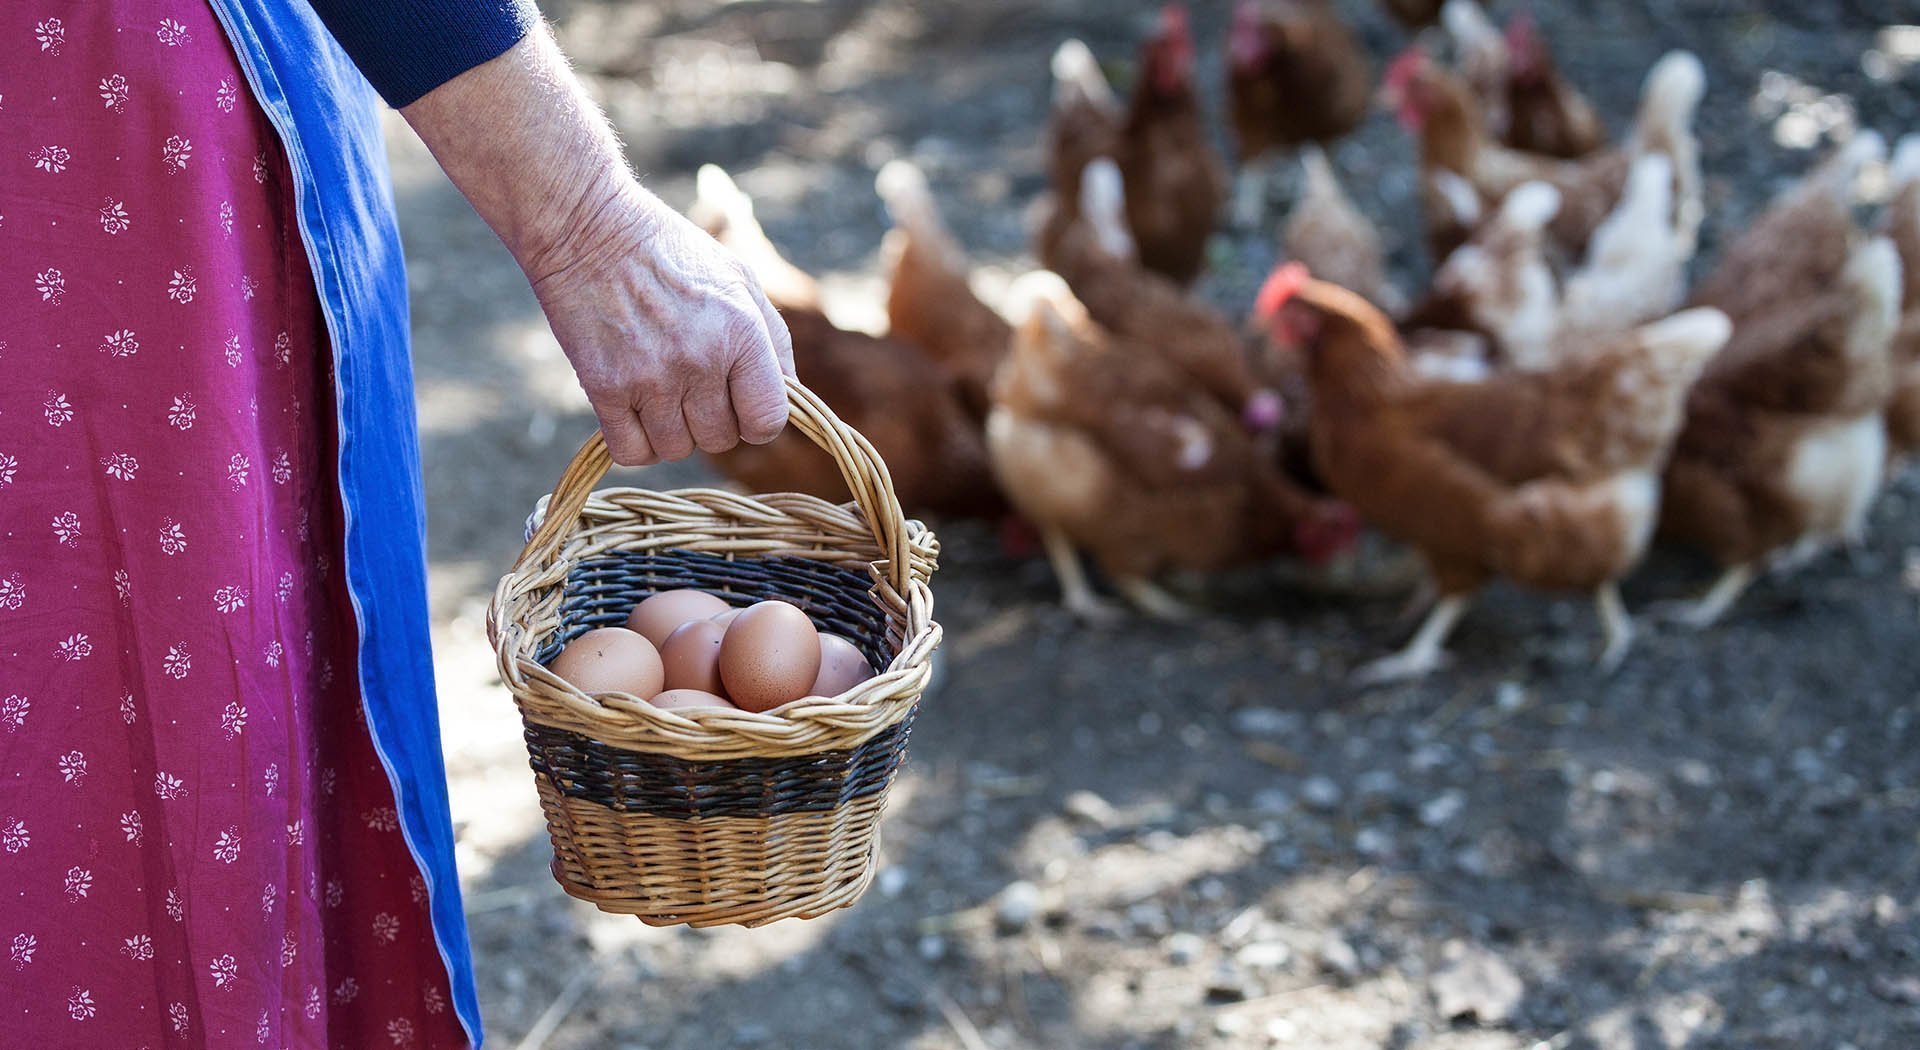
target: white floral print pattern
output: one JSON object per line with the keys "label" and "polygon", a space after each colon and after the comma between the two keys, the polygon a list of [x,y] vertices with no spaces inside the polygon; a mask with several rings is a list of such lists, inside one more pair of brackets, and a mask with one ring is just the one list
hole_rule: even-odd
{"label": "white floral print pattern", "polygon": [[10,854],[20,854],[31,845],[31,837],[28,827],[22,818],[10,818],[4,824],[0,824],[0,847]]}
{"label": "white floral print pattern", "polygon": [[180,136],[170,136],[164,144],[162,151],[162,167],[169,174],[178,174],[185,170],[191,158],[192,144],[190,140]]}
{"label": "white floral print pattern", "polygon": [[143,934],[125,938],[121,952],[130,959],[137,962],[149,961],[153,959],[154,953],[151,937]]}
{"label": "white floral print pattern", "polygon": [[181,431],[191,430],[197,419],[197,407],[189,394],[183,393],[175,397],[168,411],[167,418],[169,425]]}
{"label": "white floral print pattern", "polygon": [[84,781],[87,774],[87,762],[84,754],[76,749],[61,756],[57,764],[65,784],[76,785]]}
{"label": "white floral print pattern", "polygon": [[37,23],[35,27],[35,37],[39,44],[41,51],[53,56],[58,56],[66,40],[65,28],[60,18],[48,18]]}
{"label": "white floral print pattern", "polygon": [[126,209],[124,202],[108,198],[100,210],[100,220],[103,231],[109,235],[116,235],[126,232],[131,226],[130,216]]}
{"label": "white floral print pattern", "polygon": [[124,114],[128,100],[129,86],[125,77],[117,72],[102,79],[99,86],[99,91],[106,108],[117,114]]}
{"label": "white floral print pattern", "polygon": [[238,701],[228,702],[223,711],[221,722],[221,727],[226,739],[232,740],[243,734],[247,721],[247,711]]}
{"label": "white floral print pattern", "polygon": [[37,936],[21,933],[14,936],[11,943],[10,960],[15,970],[20,970],[32,963],[37,946]]}
{"label": "white floral print pattern", "polygon": [[139,467],[138,459],[127,453],[119,451],[99,460],[108,476],[121,481],[133,481]]}
{"label": "white floral print pattern", "polygon": [[237,827],[231,826],[220,834],[213,849],[213,858],[222,863],[231,865],[238,860],[240,851],[240,836]]}
{"label": "white floral print pattern", "polygon": [[184,552],[187,547],[187,539],[183,528],[171,518],[163,519],[159,537],[160,549],[170,557]]}
{"label": "white floral print pattern", "polygon": [[97,1012],[91,991],[75,985],[67,1001],[68,1016],[75,1021],[85,1021],[94,1018]]}
{"label": "white floral print pattern", "polygon": [[0,579],[0,610],[15,611],[24,606],[27,593],[25,585],[17,572]]}
{"label": "white floral print pattern", "polygon": [[65,511],[55,516],[51,522],[53,532],[59,544],[64,547],[77,547],[82,534],[81,524],[77,514],[71,511]]}
{"label": "white floral print pattern", "polygon": [[0,723],[9,733],[14,732],[23,727],[31,707],[30,701],[24,696],[17,694],[12,694],[0,700]]}
{"label": "white floral print pattern", "polygon": [[187,791],[184,781],[173,775],[162,771],[156,773],[154,783],[155,794],[161,799],[167,801],[175,800],[185,795]]}
{"label": "white floral print pattern", "polygon": [[190,42],[191,36],[186,26],[179,22],[172,19],[163,19],[156,30],[156,34],[161,43],[170,47],[178,47]]}
{"label": "white floral print pattern", "polygon": [[64,883],[64,889],[67,900],[75,903],[87,897],[93,882],[93,876],[90,870],[75,865],[67,871]]}
{"label": "white floral print pattern", "polygon": [[168,298],[178,304],[188,304],[193,302],[197,292],[197,282],[191,271],[191,266],[173,270],[168,287]]}
{"label": "white floral print pattern", "polygon": [[124,358],[131,357],[138,353],[140,345],[133,330],[120,329],[105,335],[99,349],[114,358]]}
{"label": "white floral print pattern", "polygon": [[51,144],[42,146],[32,152],[33,167],[51,174],[58,174],[65,171],[72,158],[70,150],[63,146]]}
{"label": "white floral print pattern", "polygon": [[56,306],[61,305],[65,294],[66,284],[63,272],[59,269],[51,267],[37,273],[35,277],[35,287],[43,301]]}
{"label": "white floral print pattern", "polygon": [[74,415],[73,407],[64,394],[52,392],[43,404],[44,412],[47,422],[56,429],[73,420]]}

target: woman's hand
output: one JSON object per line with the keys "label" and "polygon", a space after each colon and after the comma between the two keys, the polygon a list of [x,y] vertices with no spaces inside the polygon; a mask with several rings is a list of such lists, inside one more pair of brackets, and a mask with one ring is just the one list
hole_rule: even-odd
{"label": "woman's hand", "polygon": [[771,441],[785,425],[788,408],[782,374],[793,374],[792,353],[787,328],[742,263],[703,231],[635,186],[583,222],[567,247],[532,262],[529,276],[550,324],[590,400],[614,460],[631,466],[680,459],[694,452],[722,453],[742,440],[755,444]]}
{"label": "woman's hand", "polygon": [[598,416],[611,456],[622,465],[642,465],[774,439],[786,422],[786,399],[782,373],[792,374],[791,344],[786,328],[744,266],[718,243],[638,185],[597,109],[573,77],[543,24],[508,52],[445,83],[401,111],[448,174],[519,261]]}

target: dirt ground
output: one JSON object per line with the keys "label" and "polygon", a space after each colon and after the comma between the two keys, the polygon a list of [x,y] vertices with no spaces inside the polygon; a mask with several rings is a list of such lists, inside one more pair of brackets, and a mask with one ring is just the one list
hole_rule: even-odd
{"label": "dirt ground", "polygon": [[[466,889],[492,1046],[564,1050],[1237,1048],[1870,1050],[1920,1045],[1920,478],[1901,479],[1876,510],[1868,549],[1759,586],[1726,626],[1697,637],[1654,629],[1612,680],[1590,671],[1598,628],[1587,606],[1496,587],[1457,632],[1454,668],[1425,684],[1361,695],[1339,685],[1345,670],[1401,641],[1400,600],[1316,598],[1259,571],[1211,582],[1198,624],[1085,630],[1063,618],[1045,565],[1004,561],[985,531],[950,525],[937,589],[948,676],[916,724],[911,761],[892,798],[878,885],[864,902],[831,918],[752,931],[655,931],[569,900],[555,887],[512,704],[492,676],[482,618],[494,581],[516,552],[523,519],[593,423],[518,271],[396,118],[390,136],[413,285],[442,701]],[[870,182],[885,159],[910,155],[926,168],[960,236],[981,263],[1004,275],[1024,267],[1021,209],[1040,187],[1037,141],[1048,93],[1047,56],[1069,34],[1123,63],[1151,6],[1050,0],[667,0],[647,4],[573,1],[546,5],[654,188],[683,205],[698,163],[726,165],[757,198],[771,235],[801,266],[824,276],[843,324],[876,321],[874,258],[884,219]],[[1706,257],[1831,135],[1920,128],[1920,28],[1911,2],[1734,5],[1716,0],[1536,4],[1567,70],[1620,126],[1650,60],[1671,45],[1698,51],[1712,83],[1700,122],[1711,186]],[[1335,153],[1354,194],[1387,228],[1403,276],[1417,278],[1409,143],[1383,116]],[[1273,251],[1267,233],[1223,237],[1205,293],[1242,309]],[[1663,554],[1627,588],[1634,608],[1700,587],[1705,567]],[[1195,4],[1204,83],[1216,85],[1225,2]],[[1369,3],[1342,2],[1377,56],[1405,42]],[[708,480],[694,464],[619,479],[665,489]]]}

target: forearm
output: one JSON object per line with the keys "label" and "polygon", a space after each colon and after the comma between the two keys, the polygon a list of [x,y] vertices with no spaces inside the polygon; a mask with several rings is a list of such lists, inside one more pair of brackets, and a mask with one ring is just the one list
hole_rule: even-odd
{"label": "forearm", "polygon": [[[449,80],[400,111],[423,140],[453,182],[500,237],[535,284],[592,246],[579,243],[585,235],[617,233],[604,228],[609,221],[630,225],[661,207],[638,186],[604,117],[572,74],[545,24],[539,24],[510,50]],[[621,239],[633,239],[634,230],[622,230]]]}

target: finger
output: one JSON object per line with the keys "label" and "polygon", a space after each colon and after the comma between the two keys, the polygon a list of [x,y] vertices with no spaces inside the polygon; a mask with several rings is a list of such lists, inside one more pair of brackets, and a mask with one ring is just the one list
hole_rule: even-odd
{"label": "finger", "polygon": [[626,466],[646,466],[659,462],[654,448],[632,409],[616,403],[604,406],[596,402],[593,407],[600,424],[601,431],[611,457],[616,463]]}
{"label": "finger", "polygon": [[765,444],[777,437],[786,424],[788,409],[784,383],[773,361],[764,355],[751,355],[737,362],[728,378],[728,389],[732,411],[737,420],[740,438],[752,444]]}
{"label": "finger", "polygon": [[716,383],[690,393],[682,405],[683,417],[696,445],[701,451],[711,454],[722,453],[736,446],[740,439],[740,427],[725,392]]}
{"label": "finger", "polygon": [[791,335],[785,321],[765,296],[757,281],[750,280],[748,285],[763,317],[768,340],[778,361],[781,373],[787,376],[796,376]]}
{"label": "finger", "polygon": [[694,451],[695,445],[678,399],[651,401],[640,409],[639,420],[653,451],[662,461],[671,462],[686,458]]}

